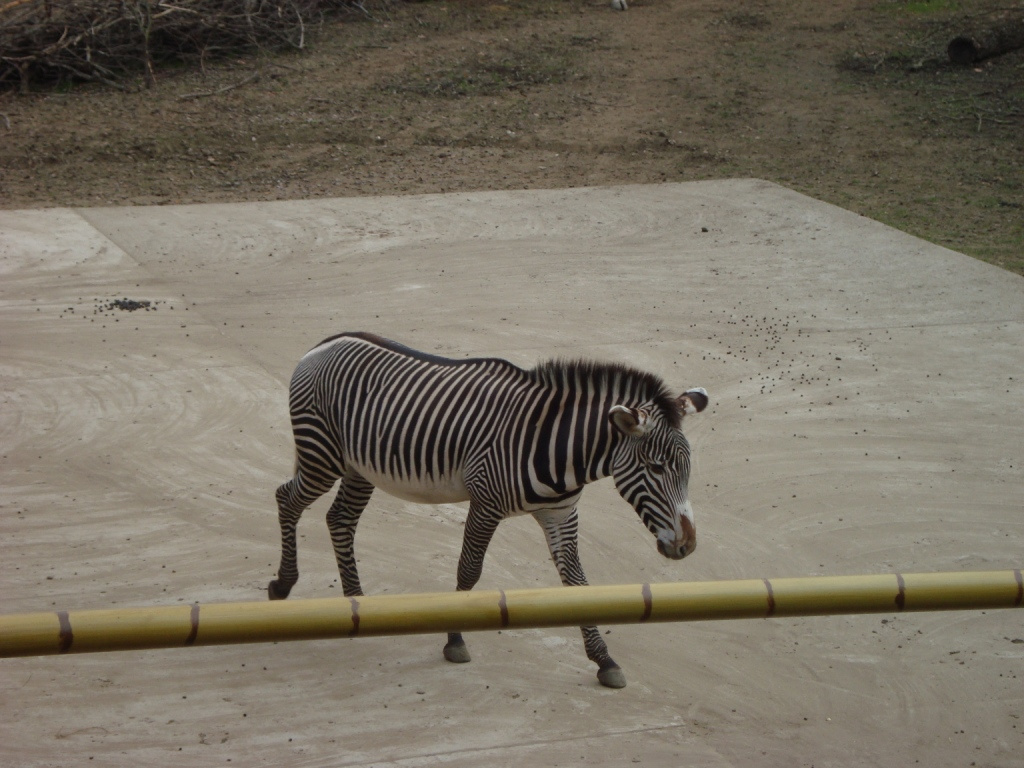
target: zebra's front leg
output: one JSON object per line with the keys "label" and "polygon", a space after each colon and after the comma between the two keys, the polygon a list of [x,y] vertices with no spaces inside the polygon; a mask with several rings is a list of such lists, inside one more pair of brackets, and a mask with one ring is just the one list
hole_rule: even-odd
{"label": "zebra's front leg", "polygon": [[343,590],[344,596],[359,596],[363,594],[354,553],[354,538],[357,524],[374,490],[374,485],[354,471],[350,470],[342,478],[338,492],[327,514],[326,519],[332,542]]}
{"label": "zebra's front leg", "polygon": [[[567,586],[583,586],[588,584],[578,555],[578,519],[576,509],[574,505],[567,510],[563,509],[534,513],[535,518],[543,528],[551,555],[563,584]],[[611,658],[607,646],[595,626],[581,628],[587,658],[599,665],[597,676],[600,684],[613,688],[622,688],[627,684],[620,666]]]}
{"label": "zebra's front leg", "polygon": [[[471,503],[465,526],[462,549],[457,572],[457,591],[467,591],[473,588],[481,576],[484,557],[492,537],[501,518],[500,514],[491,512],[475,503]],[[463,638],[461,632],[448,633],[448,640],[443,650],[444,659],[454,663],[468,663],[471,658]]]}

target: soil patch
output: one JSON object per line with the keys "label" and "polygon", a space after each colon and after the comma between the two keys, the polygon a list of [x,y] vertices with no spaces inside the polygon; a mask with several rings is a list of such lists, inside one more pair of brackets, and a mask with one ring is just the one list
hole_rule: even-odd
{"label": "soil patch", "polygon": [[1022,274],[1024,269],[1024,52],[1017,51],[966,68],[948,64],[945,47],[953,36],[1007,6],[1000,0],[959,3],[949,0],[820,2],[768,0],[737,8],[716,1],[643,0],[621,14],[602,2],[567,0],[466,1],[371,5],[374,13],[325,22],[304,52],[232,57],[192,69],[159,69],[154,87],[146,88],[142,76],[126,93],[95,84],[24,95],[0,93],[0,205],[7,207],[142,205],[556,187],[747,177],[768,179]]}

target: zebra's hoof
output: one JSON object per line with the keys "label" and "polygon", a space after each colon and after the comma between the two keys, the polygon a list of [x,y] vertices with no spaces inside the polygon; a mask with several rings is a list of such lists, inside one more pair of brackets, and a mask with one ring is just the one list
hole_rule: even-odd
{"label": "zebra's hoof", "polygon": [[619,666],[615,665],[599,670],[597,674],[598,679],[601,684],[607,687],[618,689],[626,687],[626,680],[624,674]]}
{"label": "zebra's hoof", "polygon": [[457,644],[450,643],[445,645],[443,650],[444,658],[448,661],[454,663],[468,663],[471,659],[468,649],[465,643]]}
{"label": "zebra's hoof", "polygon": [[291,585],[282,585],[279,580],[272,580],[268,585],[268,596],[270,600],[282,600],[288,597],[291,589]]}
{"label": "zebra's hoof", "polygon": [[610,4],[613,9],[622,11],[627,10],[628,6],[626,0],[611,0]]}

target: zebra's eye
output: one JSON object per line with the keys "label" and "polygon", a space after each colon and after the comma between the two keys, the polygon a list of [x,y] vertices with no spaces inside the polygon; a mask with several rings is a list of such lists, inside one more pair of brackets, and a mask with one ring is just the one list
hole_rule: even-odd
{"label": "zebra's eye", "polygon": [[665,465],[660,463],[653,462],[648,465],[649,470],[656,475],[660,475],[664,474],[665,470]]}

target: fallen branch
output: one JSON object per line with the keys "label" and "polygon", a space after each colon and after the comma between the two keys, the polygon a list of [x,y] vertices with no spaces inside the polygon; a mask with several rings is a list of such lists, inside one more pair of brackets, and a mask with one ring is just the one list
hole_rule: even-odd
{"label": "fallen branch", "polygon": [[178,97],[179,101],[189,100],[209,97],[222,94],[243,86],[260,79],[261,73],[257,70],[239,82],[212,91],[184,94]]}
{"label": "fallen branch", "polygon": [[0,7],[0,13],[3,13],[13,9],[16,7],[35,1],[36,0],[13,0],[1,6]]}

